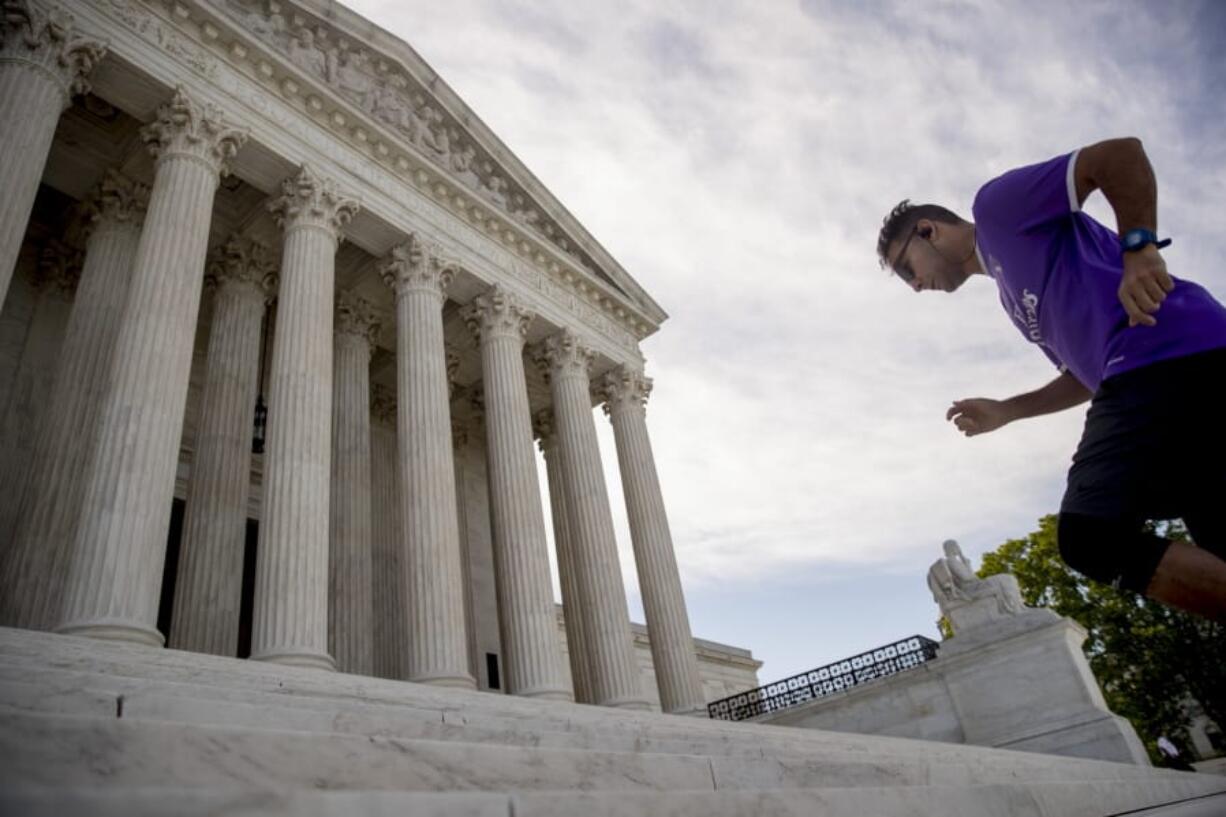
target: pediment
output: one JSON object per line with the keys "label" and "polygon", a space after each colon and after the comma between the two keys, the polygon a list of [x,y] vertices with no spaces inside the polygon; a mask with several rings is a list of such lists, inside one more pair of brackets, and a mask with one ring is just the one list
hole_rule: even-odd
{"label": "pediment", "polygon": [[414,155],[537,241],[551,245],[575,271],[594,280],[626,300],[657,326],[667,315],[432,70],[410,46],[346,8],[328,0],[213,0],[213,4],[248,34],[275,51],[311,81],[394,134]]}

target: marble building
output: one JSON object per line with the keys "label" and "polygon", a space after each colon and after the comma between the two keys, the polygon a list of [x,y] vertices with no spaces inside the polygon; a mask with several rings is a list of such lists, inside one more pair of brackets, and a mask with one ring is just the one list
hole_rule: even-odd
{"label": "marble building", "polygon": [[[621,708],[702,713],[706,699],[756,684],[756,663],[743,651],[693,640],[645,419],[651,384],[639,345],[667,315],[406,44],[328,0],[101,0],[61,3],[5,2],[0,75],[0,428],[0,624],[277,663]],[[647,623],[638,639],[629,618],[595,423],[611,422]],[[552,529],[566,617],[554,610],[546,528]],[[542,507],[536,447],[545,460],[551,518]]]}

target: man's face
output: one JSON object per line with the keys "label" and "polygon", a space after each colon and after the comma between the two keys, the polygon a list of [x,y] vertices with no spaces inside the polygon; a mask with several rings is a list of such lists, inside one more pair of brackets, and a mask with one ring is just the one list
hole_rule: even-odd
{"label": "man's face", "polygon": [[890,266],[899,277],[916,292],[930,290],[953,292],[963,284],[969,276],[960,265],[947,260],[957,254],[949,245],[955,234],[950,225],[943,225],[946,229],[939,229],[936,223],[922,219],[910,233],[891,243],[889,250]]}

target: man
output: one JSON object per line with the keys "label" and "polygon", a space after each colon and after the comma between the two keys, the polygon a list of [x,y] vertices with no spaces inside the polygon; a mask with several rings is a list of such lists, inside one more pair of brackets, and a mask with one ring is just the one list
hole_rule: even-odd
{"label": "man", "polygon": [[[968,437],[996,430],[1012,421],[1068,409],[1093,398],[1061,506],[1058,539],[1064,561],[1090,578],[1122,587],[1217,621],[1226,621],[1226,347],[1226,309],[1203,288],[1167,273],[1156,231],[1156,181],[1140,140],[1128,138],[1101,142],[1039,164],[1015,169],[985,184],[975,196],[971,223],[940,206],[901,203],[886,218],[877,242],[880,260],[916,291],[955,291],[972,275],[983,274],[995,280],[1005,310],[1028,340],[1038,345],[1059,370],[1059,376],[1040,389],[1003,400],[976,398],[955,401],[946,416]],[[1143,532],[1146,520],[1183,518],[1196,545],[1174,542]],[[1115,213],[1119,233],[1111,231],[1079,210],[1092,191],[1100,189]]]}

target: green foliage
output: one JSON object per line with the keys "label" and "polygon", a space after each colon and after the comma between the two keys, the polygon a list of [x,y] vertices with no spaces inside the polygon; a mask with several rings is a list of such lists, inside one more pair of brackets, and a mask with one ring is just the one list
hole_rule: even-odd
{"label": "green foliage", "polygon": [[[1226,628],[1132,593],[1089,581],[1069,568],[1061,561],[1056,540],[1057,516],[1042,517],[1038,530],[1021,539],[1010,540],[985,556],[978,574],[981,578],[1006,571],[1016,576],[1026,605],[1049,608],[1080,623],[1089,633],[1083,649],[1111,710],[1131,721],[1155,760],[1160,759],[1154,742],[1163,733],[1187,748],[1188,717],[1182,705],[1187,696],[1195,699],[1220,727],[1226,727]],[[1187,532],[1180,523],[1159,523],[1153,530],[1166,538],[1187,541]]]}

